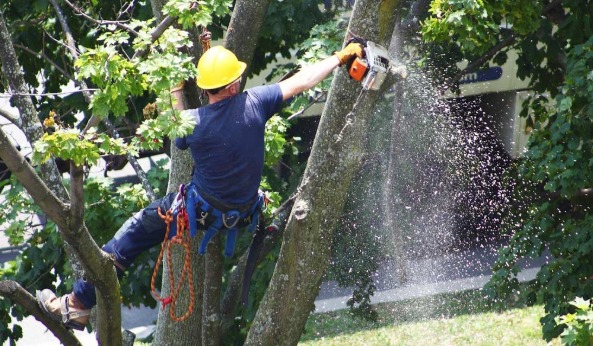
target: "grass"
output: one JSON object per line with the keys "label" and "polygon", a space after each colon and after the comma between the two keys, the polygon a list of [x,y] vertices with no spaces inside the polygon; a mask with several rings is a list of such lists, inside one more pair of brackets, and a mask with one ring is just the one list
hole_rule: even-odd
{"label": "grass", "polygon": [[[375,323],[352,316],[347,310],[311,315],[308,321],[299,346],[335,346],[339,345],[391,346],[409,345],[418,346],[491,346],[558,346],[562,344],[556,339],[549,343],[543,340],[539,320],[544,314],[542,305],[528,306],[516,304],[509,305],[504,309],[491,305],[479,291],[473,290],[377,305],[376,307],[379,317]],[[150,343],[137,342],[133,345],[150,345]]]}
{"label": "grass", "polygon": [[306,329],[299,345],[303,346],[328,345],[415,345],[485,345],[501,346],[514,345],[561,345],[558,339],[549,344],[542,339],[540,320],[544,313],[542,306],[521,306],[500,310],[489,304],[478,290],[457,293],[378,305],[379,318],[377,322],[365,321],[353,316],[346,310],[329,313],[311,315],[307,324]]}

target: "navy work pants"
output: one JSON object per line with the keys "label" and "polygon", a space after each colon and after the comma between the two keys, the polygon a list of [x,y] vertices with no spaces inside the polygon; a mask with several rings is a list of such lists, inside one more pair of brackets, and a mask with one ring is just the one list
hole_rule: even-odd
{"label": "navy work pants", "polygon": [[[160,207],[163,213],[170,208],[175,198],[177,193],[175,192],[167,195],[161,199],[153,202],[130,218],[123,224],[111,240],[102,247],[104,251],[113,255],[116,262],[125,268],[129,267],[138,255],[156,245],[160,244],[164,239],[166,228],[166,223],[162,220],[158,214],[158,208]],[[74,294],[85,307],[90,309],[96,304],[95,287],[89,282],[83,279],[79,279],[74,283],[73,290]],[[116,267],[118,275],[121,279],[123,272],[120,268]]]}

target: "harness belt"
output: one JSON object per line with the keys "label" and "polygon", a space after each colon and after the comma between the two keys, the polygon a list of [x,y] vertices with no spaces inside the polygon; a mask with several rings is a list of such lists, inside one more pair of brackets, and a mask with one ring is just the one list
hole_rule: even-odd
{"label": "harness belt", "polygon": [[[248,226],[248,232],[252,233],[257,227],[259,220],[259,215],[264,203],[264,194],[260,191],[255,201],[251,203],[241,206],[231,206],[216,200],[209,196],[205,198],[204,196],[200,194],[194,184],[191,183],[184,187],[182,186],[171,208],[177,214],[177,206],[185,201],[189,221],[190,235],[192,237],[196,236],[199,229],[205,229],[205,232],[200,243],[198,250],[199,254],[204,255],[208,244],[211,239],[217,232],[226,230],[227,235],[224,254],[227,258],[233,256],[238,229]],[[172,231],[177,228],[171,227]],[[170,238],[175,235],[173,233]]]}

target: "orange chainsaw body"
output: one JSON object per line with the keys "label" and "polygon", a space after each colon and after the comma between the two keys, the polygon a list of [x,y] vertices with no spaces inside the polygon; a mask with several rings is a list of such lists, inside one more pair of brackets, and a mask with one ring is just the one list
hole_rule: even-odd
{"label": "orange chainsaw body", "polygon": [[357,57],[352,63],[349,70],[349,75],[355,80],[360,82],[365,76],[368,71],[369,67],[368,63],[365,59],[359,58]]}

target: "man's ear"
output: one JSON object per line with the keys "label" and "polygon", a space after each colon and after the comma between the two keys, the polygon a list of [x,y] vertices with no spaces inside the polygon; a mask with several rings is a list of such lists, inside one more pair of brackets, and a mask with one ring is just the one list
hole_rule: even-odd
{"label": "man's ear", "polygon": [[230,88],[231,93],[233,96],[238,94],[240,93],[241,83],[234,83],[230,86],[229,90]]}

